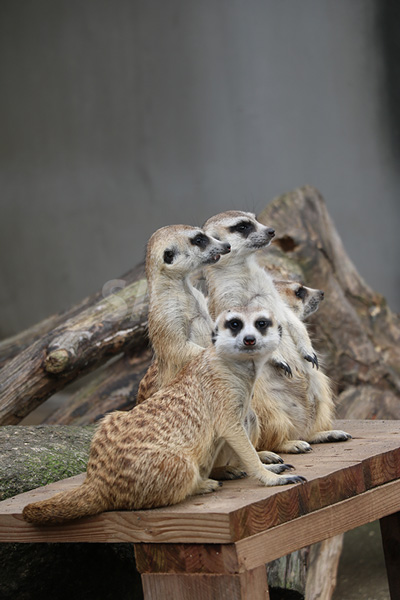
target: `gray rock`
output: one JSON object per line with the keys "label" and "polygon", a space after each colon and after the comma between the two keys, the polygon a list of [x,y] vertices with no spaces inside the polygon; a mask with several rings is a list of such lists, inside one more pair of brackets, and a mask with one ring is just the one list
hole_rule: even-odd
{"label": "gray rock", "polygon": [[[2,543],[0,547],[0,600],[40,600],[47,598],[85,600],[139,600],[143,599],[140,577],[135,568],[133,544],[62,543],[50,544],[45,543],[31,544]],[[40,426],[0,426],[0,498],[3,499],[85,471],[91,439],[96,426]]]}
{"label": "gray rock", "polygon": [[0,501],[20,493],[81,473],[85,471],[88,458],[90,443],[95,430],[95,426],[87,426],[83,427],[75,426],[41,425],[37,426],[6,426],[0,427]]}

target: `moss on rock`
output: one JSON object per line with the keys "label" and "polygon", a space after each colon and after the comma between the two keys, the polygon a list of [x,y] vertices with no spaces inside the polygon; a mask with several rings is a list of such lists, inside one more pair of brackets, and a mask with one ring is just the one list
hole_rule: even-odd
{"label": "moss on rock", "polygon": [[90,443],[95,430],[95,426],[82,426],[38,425],[40,426],[6,426],[0,427],[0,501],[20,493],[81,473],[85,471],[89,453]]}

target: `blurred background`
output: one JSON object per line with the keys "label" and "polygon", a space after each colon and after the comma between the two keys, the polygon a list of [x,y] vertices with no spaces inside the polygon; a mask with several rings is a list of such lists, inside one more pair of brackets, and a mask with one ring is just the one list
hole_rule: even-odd
{"label": "blurred background", "polygon": [[157,227],[174,223],[202,224],[210,215],[234,207],[259,213],[273,197],[309,182],[322,192],[348,253],[369,285],[386,296],[393,310],[400,310],[399,262],[400,190],[400,3],[382,0],[163,0],[1,0],[0,9],[0,337],[8,336],[74,303],[143,260],[146,240]]}

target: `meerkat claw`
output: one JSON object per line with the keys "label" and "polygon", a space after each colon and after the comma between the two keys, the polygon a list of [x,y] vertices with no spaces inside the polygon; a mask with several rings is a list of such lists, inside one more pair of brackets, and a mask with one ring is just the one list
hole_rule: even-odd
{"label": "meerkat claw", "polygon": [[306,360],[311,363],[313,368],[314,368],[314,365],[318,371],[319,367],[319,365],[317,356],[314,352],[312,356],[308,354],[304,356],[305,360]]}
{"label": "meerkat claw", "polygon": [[281,361],[283,362],[278,363],[277,366],[284,371],[284,374],[289,377],[293,377],[292,369],[288,363]]}
{"label": "meerkat claw", "polygon": [[292,470],[294,469],[294,466],[289,464],[283,463],[285,464],[282,464],[264,465],[264,469],[265,468],[269,471],[274,473],[279,474],[285,471]]}

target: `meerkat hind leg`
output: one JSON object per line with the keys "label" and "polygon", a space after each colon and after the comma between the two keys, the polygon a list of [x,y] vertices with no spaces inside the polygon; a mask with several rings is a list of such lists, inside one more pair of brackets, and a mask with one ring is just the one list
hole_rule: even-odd
{"label": "meerkat hind leg", "polygon": [[322,431],[314,433],[308,441],[311,444],[323,443],[336,442],[343,442],[348,440],[352,438],[352,436],[346,432],[342,430],[328,430],[326,431]]}
{"label": "meerkat hind leg", "polygon": [[213,479],[219,480],[233,480],[242,478],[247,477],[247,473],[242,469],[238,467],[231,465],[225,465],[223,466],[218,466],[213,468],[210,475]]}
{"label": "meerkat hind leg", "polygon": [[223,436],[226,441],[237,454],[239,459],[248,475],[258,480],[262,485],[269,486],[293,484],[298,483],[302,483],[306,481],[304,477],[297,475],[283,475],[272,473],[268,466],[263,465],[255,449],[252,445],[243,426],[238,425],[225,432]]}

